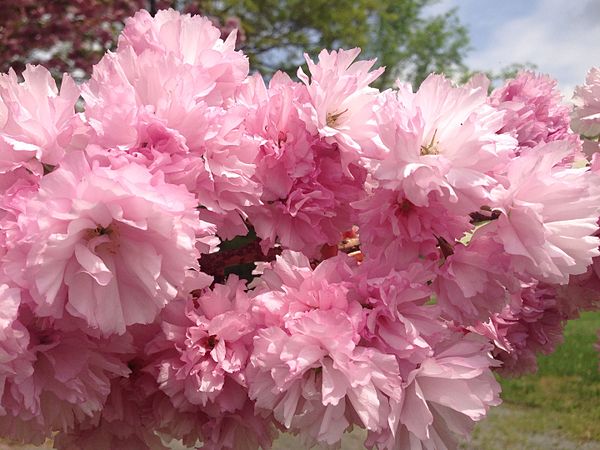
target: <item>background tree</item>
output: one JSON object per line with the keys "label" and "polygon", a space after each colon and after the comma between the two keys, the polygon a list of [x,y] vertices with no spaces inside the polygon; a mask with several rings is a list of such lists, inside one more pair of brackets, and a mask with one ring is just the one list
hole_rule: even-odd
{"label": "background tree", "polygon": [[68,72],[79,78],[84,77],[89,71],[93,63],[97,62],[107,49],[111,49],[124,19],[147,4],[147,0],[57,0],[49,1],[27,0],[3,0],[0,4],[0,71],[5,72],[12,66],[17,72],[22,71],[26,63],[45,64],[57,78],[64,72]]}
{"label": "background tree", "polygon": [[[19,73],[25,68],[25,63],[42,64],[48,68],[57,79],[66,71],[78,79],[86,78],[91,71],[92,65],[98,62],[107,50],[113,50],[119,33],[123,27],[123,21],[140,9],[155,6],[156,8],[185,7],[185,2],[175,2],[168,0],[56,0],[49,1],[28,0],[1,0],[0,5],[0,72],[6,72],[11,66]],[[228,34],[239,22],[230,20],[221,27],[223,33]],[[198,10],[197,5],[188,1],[190,9]]]}
{"label": "background tree", "polygon": [[438,0],[262,0],[202,1],[202,7],[206,13],[222,19],[229,15],[239,17],[247,39],[242,49],[250,56],[251,66],[266,74],[278,69],[293,72],[298,65],[303,63],[303,52],[315,56],[322,47],[329,49],[359,47],[363,49],[363,58],[378,58],[378,64],[388,68],[380,80],[380,85],[389,85],[398,76],[417,85],[432,71],[453,75],[465,71],[463,62],[469,43],[468,35],[465,27],[461,25],[454,10],[438,15],[427,15],[427,8]]}
{"label": "background tree", "polygon": [[182,11],[210,15],[226,35],[236,26],[241,25],[241,47],[250,59],[251,67],[268,76],[278,69],[293,73],[302,62],[304,51],[314,57],[323,48],[333,49],[360,46],[363,50],[362,58],[375,58],[388,69],[379,81],[380,86],[389,86],[397,76],[417,85],[432,71],[453,75],[465,72],[463,61],[469,42],[466,30],[460,23],[454,11],[438,15],[427,14],[427,7],[437,0],[279,0],[153,0],[54,0],[50,2],[35,0],[3,0],[0,4],[0,71],[5,72],[11,66],[20,72],[26,63],[43,63],[58,77],[65,71],[83,79],[106,50],[113,48],[124,19],[140,8],[149,8],[152,2],[158,8],[173,7]]}

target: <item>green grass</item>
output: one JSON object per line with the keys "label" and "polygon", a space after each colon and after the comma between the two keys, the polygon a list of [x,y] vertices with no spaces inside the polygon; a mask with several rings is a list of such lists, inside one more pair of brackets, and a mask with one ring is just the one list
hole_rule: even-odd
{"label": "green grass", "polygon": [[598,369],[598,354],[594,347],[597,337],[596,333],[600,326],[600,312],[582,314],[581,318],[568,323],[565,332],[565,341],[554,354],[538,358],[539,370],[537,374],[514,379],[500,379],[503,390],[502,397],[507,406],[513,409],[516,413],[498,416],[496,420],[507,422],[502,425],[516,434],[536,432],[557,433],[578,442],[592,441],[600,441],[600,373]]}

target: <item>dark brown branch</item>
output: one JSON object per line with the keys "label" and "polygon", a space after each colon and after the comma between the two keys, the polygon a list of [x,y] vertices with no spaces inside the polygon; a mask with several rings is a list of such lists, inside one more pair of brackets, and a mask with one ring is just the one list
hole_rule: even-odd
{"label": "dark brown branch", "polygon": [[216,282],[224,281],[226,269],[232,267],[252,263],[259,261],[266,262],[273,261],[277,255],[281,254],[281,248],[271,248],[265,256],[261,249],[259,240],[256,240],[243,247],[235,249],[224,250],[214,253],[202,255],[199,262],[202,271],[214,277]]}

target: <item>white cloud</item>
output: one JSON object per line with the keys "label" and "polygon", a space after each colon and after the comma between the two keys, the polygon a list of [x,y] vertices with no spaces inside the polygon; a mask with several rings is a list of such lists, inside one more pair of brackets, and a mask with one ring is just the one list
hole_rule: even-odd
{"label": "white cloud", "polygon": [[[538,0],[535,8],[528,14],[517,17],[498,17],[496,28],[491,31],[491,37],[484,48],[474,48],[466,62],[471,68],[485,70],[498,70],[512,63],[523,63],[528,62],[536,64],[540,72],[548,73],[559,81],[560,90],[570,98],[574,86],[583,82],[587,71],[591,66],[600,65],[600,2],[593,0],[581,0],[568,2],[563,0]],[[470,1],[467,7],[476,7]]]}

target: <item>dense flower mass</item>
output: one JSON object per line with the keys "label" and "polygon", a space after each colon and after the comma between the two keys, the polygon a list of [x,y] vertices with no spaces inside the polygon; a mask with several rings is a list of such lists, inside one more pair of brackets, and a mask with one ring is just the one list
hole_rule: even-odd
{"label": "dense flower mass", "polygon": [[536,147],[538,144],[558,140],[577,140],[577,135],[573,134],[569,127],[569,106],[563,103],[556,81],[545,75],[538,75],[528,72],[524,72],[494,91],[490,97],[490,104],[505,112],[505,116],[502,131],[510,133],[514,135],[523,149]]}
{"label": "dense flower mass", "polygon": [[[176,438],[188,446],[215,449],[268,449],[279,432],[297,433],[305,444],[338,448],[343,433],[355,427],[366,429],[368,449],[453,449],[501,398],[493,370],[507,376],[535,370],[537,353],[550,353],[561,339],[564,324],[581,310],[597,307],[600,299],[598,218],[600,210],[598,140],[600,76],[594,68],[576,94],[573,126],[586,142],[569,130],[569,113],[551,79],[525,72],[488,95],[489,82],[480,75],[461,87],[441,75],[430,75],[416,91],[402,82],[383,92],[370,85],[384,71],[372,61],[355,61],[361,50],[322,51],[295,80],[279,72],[266,84],[259,75],[249,75],[248,59],[235,48],[235,32],[224,41],[208,19],[168,10],[153,17],[143,10],[127,21],[116,51],[105,55],[81,87],[65,76],[59,90],[45,68],[29,66],[20,78],[12,71],[0,79],[0,438],[39,445],[50,437],[58,450],[165,449],[165,442]],[[84,113],[74,111],[81,94]]]}

